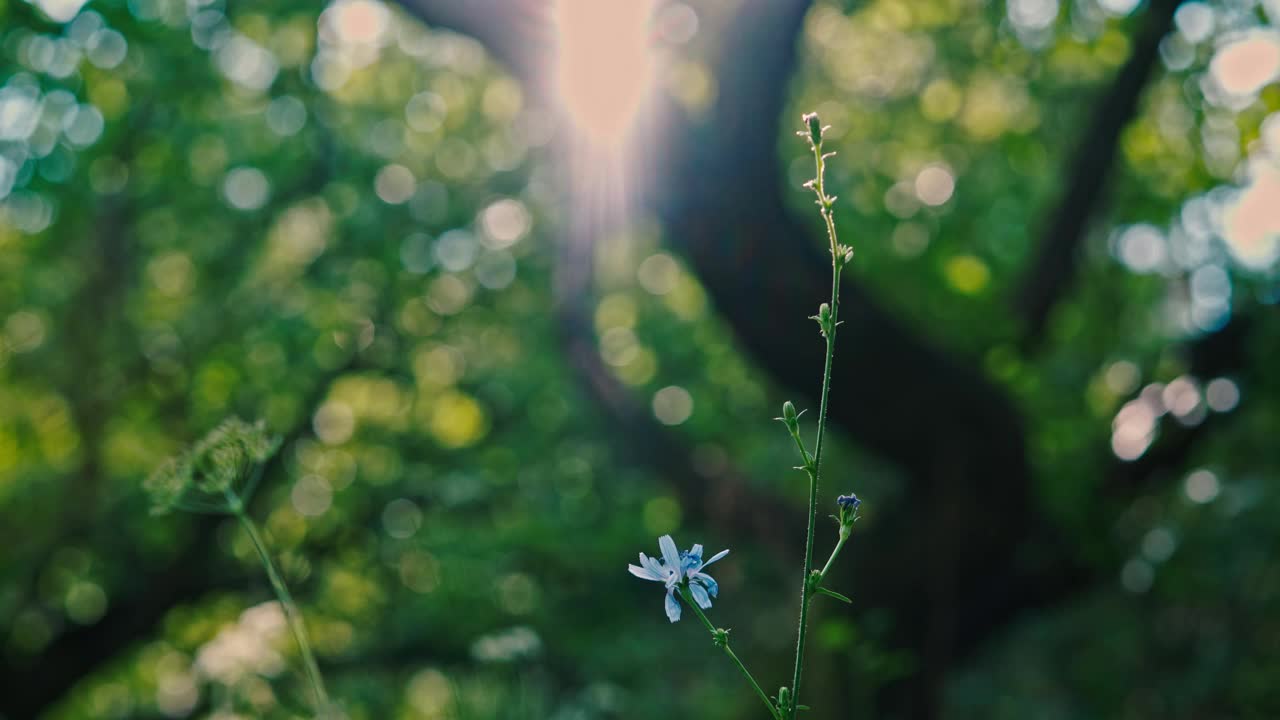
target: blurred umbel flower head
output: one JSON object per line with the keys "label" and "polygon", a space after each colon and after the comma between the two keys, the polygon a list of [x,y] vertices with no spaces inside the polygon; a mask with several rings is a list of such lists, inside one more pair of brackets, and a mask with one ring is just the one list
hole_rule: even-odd
{"label": "blurred umbel flower head", "polygon": [[237,513],[254,490],[265,462],[280,448],[281,440],[270,434],[262,421],[251,424],[234,417],[225,420],[184,453],[167,460],[152,473],[144,483],[144,488],[150,497],[154,514],[164,514],[176,509],[200,513]]}

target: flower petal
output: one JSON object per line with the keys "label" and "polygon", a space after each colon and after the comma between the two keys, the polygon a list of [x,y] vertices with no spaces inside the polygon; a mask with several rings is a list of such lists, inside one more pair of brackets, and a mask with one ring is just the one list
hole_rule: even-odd
{"label": "flower petal", "polygon": [[706,609],[711,608],[712,603],[705,588],[701,584],[695,583],[691,583],[689,587],[692,594],[699,607]]}
{"label": "flower petal", "polygon": [[669,589],[665,599],[665,609],[667,617],[672,624],[680,620],[682,610],[681,606],[675,598],[671,590]]}
{"label": "flower petal", "polygon": [[700,565],[699,570],[708,566],[714,563],[729,554],[729,550],[725,549],[715,555],[705,562]]}
{"label": "flower petal", "polygon": [[718,597],[718,583],[709,575],[699,572],[694,577],[691,585],[695,585],[700,584],[706,587],[707,593],[712,597]]}
{"label": "flower petal", "polygon": [[635,576],[643,580],[656,581],[662,582],[664,578],[655,574],[648,568],[635,565],[628,565],[628,570]]}
{"label": "flower petal", "polygon": [[656,558],[651,558],[642,552],[640,552],[641,565],[650,570],[654,575],[660,579],[665,579],[667,574],[664,570],[660,561]]}
{"label": "flower petal", "polygon": [[696,544],[688,551],[681,554],[681,563],[680,572],[685,575],[691,571],[695,571],[701,566],[702,558],[702,545]]}
{"label": "flower petal", "polygon": [[663,535],[659,540],[659,545],[664,562],[669,569],[679,572],[681,567],[680,555],[673,539],[670,535]]}

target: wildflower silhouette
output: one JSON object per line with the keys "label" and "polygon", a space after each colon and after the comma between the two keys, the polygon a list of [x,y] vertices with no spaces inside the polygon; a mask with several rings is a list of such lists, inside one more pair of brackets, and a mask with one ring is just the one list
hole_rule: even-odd
{"label": "wildflower silhouette", "polygon": [[280,448],[280,439],[268,433],[262,421],[252,424],[230,417],[185,452],[164,462],[143,484],[151,499],[153,513],[162,514],[176,509],[197,513],[231,515],[239,521],[252,542],[279,602],[299,649],[314,696],[317,717],[326,720],[339,717],[337,709],[331,705],[309,639],[302,616],[273,561],[257,525],[247,513],[246,504],[261,477],[264,464]]}
{"label": "wildflower silhouette", "polygon": [[815,595],[825,595],[850,604],[851,599],[823,585],[833,564],[850,537],[862,501],[855,494],[841,495],[836,500],[838,533],[837,542],[821,570],[814,570],[814,546],[818,488],[824,448],[835,343],[838,326],[841,270],[853,260],[853,249],[839,242],[834,219],[835,197],[827,194],[825,187],[825,163],[834,153],[823,152],[824,128],[815,112],[802,116],[803,130],[797,134],[808,141],[815,163],[815,177],[803,185],[815,193],[820,215],[826,228],[832,265],[832,288],[829,302],[821,304],[813,317],[826,344],[816,438],[811,453],[802,438],[799,425],[800,413],[790,401],[784,403],[781,421],[794,441],[803,464],[798,468],[806,473],[809,481],[808,521],[805,554],[803,560],[800,605],[794,668],[791,686],[782,686],[774,697],[768,696],[729,645],[729,630],[713,626],[703,611],[711,608],[711,598],[718,597],[718,584],[701,570],[726,555],[726,549],[703,564],[701,559],[702,545],[695,545],[686,553],[679,553],[671,536],[660,537],[661,560],[640,554],[640,566],[629,565],[630,573],[642,579],[666,584],[665,610],[672,624],[681,618],[681,607],[676,594],[692,608],[711,635],[715,646],[721,648],[740,671],[775,720],[795,720],[798,710],[807,708],[799,703],[810,604]]}

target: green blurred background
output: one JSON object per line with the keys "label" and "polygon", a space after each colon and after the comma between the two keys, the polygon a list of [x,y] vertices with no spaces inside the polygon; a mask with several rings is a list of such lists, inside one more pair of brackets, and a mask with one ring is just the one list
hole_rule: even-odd
{"label": "green blurred background", "polygon": [[[835,371],[834,440],[820,502],[856,490],[865,514],[834,583],[855,604],[817,603],[806,696],[813,718],[1280,718],[1280,381],[1272,371],[1280,352],[1280,4],[1272,0],[871,0],[861,1],[379,0],[0,0],[0,718],[307,718],[298,658],[246,535],[224,518],[149,514],[141,479],[228,415],[262,419],[286,440],[251,504],[307,617],[330,688],[352,718],[758,718],[756,701],[694,623],[667,624],[660,591],[627,575],[626,564],[663,534],[732,552],[715,573],[723,591],[711,614],[770,690],[790,674],[806,486],[776,415],[784,398],[811,408],[820,378],[822,341],[807,319],[827,289],[821,224],[800,184],[812,174],[797,118],[815,108],[832,128],[832,184],[843,241],[856,247]],[[818,553],[824,557],[835,530],[820,527]]]}

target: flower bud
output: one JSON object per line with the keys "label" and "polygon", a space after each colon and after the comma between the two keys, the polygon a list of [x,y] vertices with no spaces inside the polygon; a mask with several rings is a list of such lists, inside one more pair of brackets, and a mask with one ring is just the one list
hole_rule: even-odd
{"label": "flower bud", "polygon": [[819,145],[822,140],[822,127],[817,113],[808,113],[802,116],[802,120],[805,124],[809,133],[809,138],[814,145]]}
{"label": "flower bud", "polygon": [[791,708],[791,702],[790,691],[788,687],[784,686],[779,689],[777,696],[777,701],[778,707],[785,715],[788,714]]}
{"label": "flower bud", "polygon": [[716,647],[721,648],[727,647],[729,640],[729,629],[718,628],[713,631],[713,643]]}
{"label": "flower bud", "polygon": [[829,336],[834,327],[831,309],[828,303],[822,303],[819,308],[818,314],[809,317],[819,324],[821,333],[824,337]]}
{"label": "flower bud", "polygon": [[848,495],[842,495],[837,498],[838,512],[839,513],[837,519],[841,527],[841,531],[842,535],[848,533],[854,523],[858,518],[858,509],[862,502],[855,494],[851,493]]}
{"label": "flower bud", "polygon": [[806,583],[808,592],[811,593],[817,592],[823,579],[823,574],[821,570],[814,569],[816,570],[811,571]]}
{"label": "flower bud", "polygon": [[785,425],[794,432],[798,426],[798,414],[794,405],[791,401],[786,401],[783,406],[783,420]]}
{"label": "flower bud", "polygon": [[837,250],[837,257],[841,264],[846,265],[851,262],[854,256],[854,251],[852,247],[847,245],[838,245]]}

